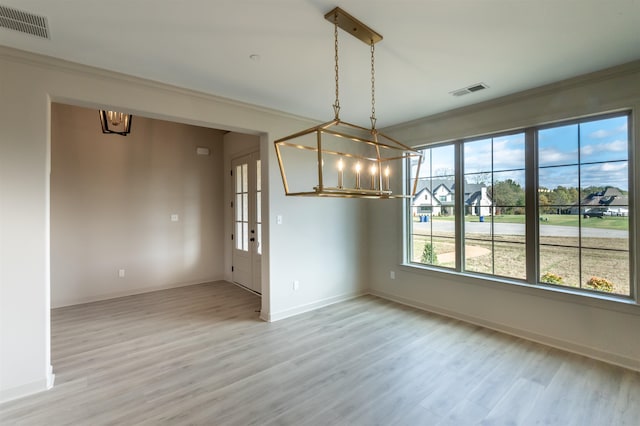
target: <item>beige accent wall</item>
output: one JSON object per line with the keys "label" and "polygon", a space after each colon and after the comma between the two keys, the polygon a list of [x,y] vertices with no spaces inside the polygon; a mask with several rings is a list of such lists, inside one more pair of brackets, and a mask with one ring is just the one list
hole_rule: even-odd
{"label": "beige accent wall", "polygon": [[[57,307],[182,285],[212,281],[223,278],[224,253],[223,236],[223,180],[222,131],[206,128],[135,116],[132,123],[132,131],[127,137],[102,133],[97,110],[52,103],[51,116],[51,306]],[[197,146],[209,149],[210,156],[196,155]],[[171,221],[171,215],[178,215],[178,221]],[[119,276],[119,270],[124,270],[124,277]]]}

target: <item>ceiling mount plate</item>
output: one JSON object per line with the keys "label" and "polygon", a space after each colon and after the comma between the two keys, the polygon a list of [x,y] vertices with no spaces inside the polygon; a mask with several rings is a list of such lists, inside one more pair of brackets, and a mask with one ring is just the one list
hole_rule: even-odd
{"label": "ceiling mount plate", "polygon": [[325,15],[325,19],[332,23],[337,23],[337,26],[362,41],[368,45],[377,43],[384,38],[379,34],[357,19],[350,15],[339,7],[336,7]]}

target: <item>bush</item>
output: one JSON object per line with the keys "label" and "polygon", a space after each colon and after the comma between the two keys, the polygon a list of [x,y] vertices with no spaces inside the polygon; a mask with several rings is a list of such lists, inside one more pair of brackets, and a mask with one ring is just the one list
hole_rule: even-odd
{"label": "bush", "polygon": [[425,243],[425,245],[422,253],[421,262],[427,264],[437,264],[437,255],[433,246],[431,243]]}
{"label": "bush", "polygon": [[564,282],[563,278],[560,276],[553,273],[547,272],[541,277],[541,282],[545,283],[554,284],[563,284]]}
{"label": "bush", "polygon": [[608,280],[607,279],[593,276],[587,281],[586,286],[591,288],[595,290],[606,292],[613,292],[613,283]]}

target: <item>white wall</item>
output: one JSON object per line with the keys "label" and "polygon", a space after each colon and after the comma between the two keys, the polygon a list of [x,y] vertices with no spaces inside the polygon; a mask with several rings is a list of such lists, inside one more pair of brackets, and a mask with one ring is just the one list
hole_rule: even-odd
{"label": "white wall", "polygon": [[[135,116],[132,131],[127,137],[102,133],[97,110],[53,103],[51,114],[51,305],[57,307],[182,285],[223,280],[224,236],[222,131]],[[209,148],[210,156],[196,155],[196,147]],[[178,222],[170,221],[171,214],[178,214]],[[124,269],[125,277],[118,277],[118,269]]]}
{"label": "white wall", "polygon": [[[263,166],[267,177],[264,246],[268,252],[263,258],[263,297],[262,316],[267,319],[275,319],[358,294],[362,290],[363,280],[360,274],[365,258],[364,223],[361,219],[363,204],[355,200],[316,200],[285,198],[273,148],[273,140],[311,126],[314,122],[237,102],[0,47],[0,402],[45,389],[50,378],[49,307],[50,303],[49,232],[50,101],[94,108],[125,109],[137,115],[220,129],[260,135]],[[293,278],[301,281],[300,289],[294,295],[291,285]],[[284,224],[274,225],[275,213],[284,215]]]}
{"label": "white wall", "polygon": [[[402,209],[400,204],[387,204],[371,211],[369,239],[371,246],[369,264],[372,270],[369,282],[373,293],[408,304],[452,316],[576,352],[640,370],[640,305],[599,300],[566,292],[537,289],[409,267],[402,265]],[[385,130],[397,139],[414,145],[447,140],[622,109],[633,108],[634,150],[635,165],[640,164],[638,145],[640,138],[640,61],[626,66],[467,108],[427,118]],[[638,226],[635,227],[632,245],[635,251],[634,264],[638,266]],[[632,189],[636,200],[640,200],[640,187],[637,170]],[[640,209],[634,208],[635,224],[640,218]],[[396,272],[396,280],[389,279],[391,269]],[[391,225],[389,218],[395,218]]]}
{"label": "white wall", "polygon": [[[285,266],[280,272],[279,277],[282,285],[278,287],[279,293],[271,296],[271,312],[268,318],[275,320],[296,314],[366,292],[366,264],[367,254],[366,237],[367,213],[364,200],[290,197],[284,203],[285,195],[270,196],[269,212],[272,233],[281,233],[289,235],[289,239],[277,239],[277,250],[274,250],[274,239],[272,235],[270,252],[272,269],[275,263],[273,257],[277,255],[284,256],[277,261]],[[281,225],[275,225],[275,215],[281,215],[283,220]],[[299,281],[300,289],[293,291],[293,281]],[[279,185],[277,191],[283,191]]]}

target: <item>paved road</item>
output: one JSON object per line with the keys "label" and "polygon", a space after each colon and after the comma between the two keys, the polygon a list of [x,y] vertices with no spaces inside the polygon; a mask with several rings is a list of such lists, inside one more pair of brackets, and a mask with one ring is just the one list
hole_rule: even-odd
{"label": "paved road", "polygon": [[[582,227],[582,237],[599,238],[628,238],[628,233],[627,231]],[[540,224],[540,236],[578,236],[578,227],[566,226],[546,225]],[[414,223],[414,229],[418,231],[428,232],[433,224],[433,231],[442,232],[454,232],[454,221],[436,221],[430,222],[420,222]],[[494,223],[494,235],[525,235],[525,224],[501,223]],[[491,222],[465,222],[465,231],[472,233],[480,233],[489,234],[491,231]]]}

